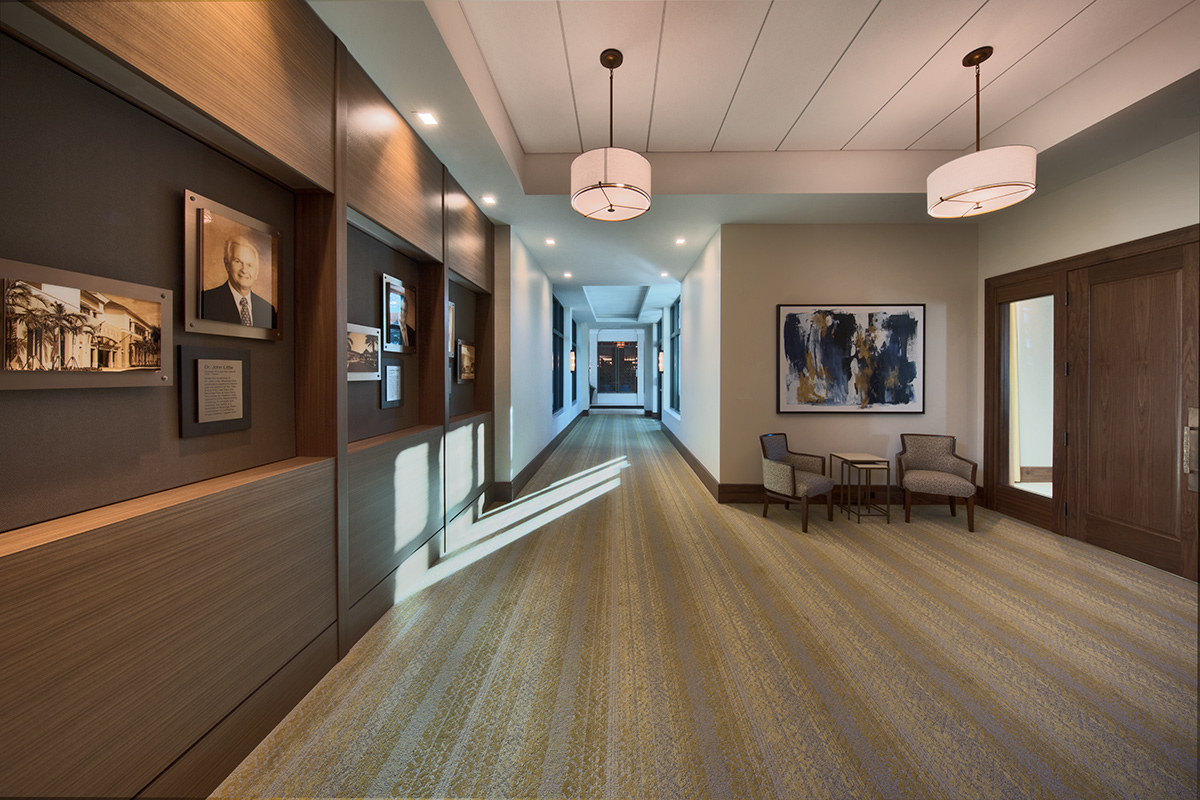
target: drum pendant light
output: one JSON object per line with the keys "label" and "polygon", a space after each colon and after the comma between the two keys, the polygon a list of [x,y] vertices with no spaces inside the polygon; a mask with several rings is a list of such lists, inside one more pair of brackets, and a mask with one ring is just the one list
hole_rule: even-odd
{"label": "drum pendant light", "polygon": [[1036,190],[1036,148],[1024,145],[1013,145],[980,150],[980,64],[993,54],[993,47],[984,46],[966,55],[962,62],[965,67],[974,66],[976,81],[976,152],[960,157],[934,170],[927,178],[927,206],[929,215],[938,218],[959,218],[973,216],[1001,209],[1021,201]]}
{"label": "drum pendant light", "polygon": [[619,50],[607,49],[600,55],[600,63],[610,71],[610,129],[609,146],[584,152],[573,161],[571,171],[571,204],[576,211],[592,219],[611,221],[628,220],[646,213],[651,203],[651,167],[647,159],[634,151],[613,147],[613,70],[621,65],[623,57]]}

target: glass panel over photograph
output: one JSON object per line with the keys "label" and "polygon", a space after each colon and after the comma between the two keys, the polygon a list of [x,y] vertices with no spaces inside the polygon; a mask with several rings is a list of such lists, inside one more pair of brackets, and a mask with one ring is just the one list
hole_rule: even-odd
{"label": "glass panel over photograph", "polygon": [[1009,392],[1009,460],[1008,484],[1015,488],[1049,497],[1053,497],[1053,396],[1054,374],[1054,317],[1053,296],[1047,296],[1006,303],[1009,344],[1006,364]]}
{"label": "glass panel over photograph", "polygon": [[157,370],[160,366],[162,309],[160,303],[102,292],[86,286],[65,286],[27,280],[9,280],[3,283],[4,353],[3,369],[31,371],[97,371]]}

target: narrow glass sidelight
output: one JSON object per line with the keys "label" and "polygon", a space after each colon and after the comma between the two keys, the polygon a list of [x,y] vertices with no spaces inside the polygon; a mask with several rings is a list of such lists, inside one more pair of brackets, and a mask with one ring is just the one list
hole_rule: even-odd
{"label": "narrow glass sidelight", "polygon": [[1008,469],[1007,483],[1014,488],[1049,497],[1053,496],[1054,307],[1052,295],[1005,303],[1008,333],[1007,358],[1002,366],[1007,372],[1008,398]]}

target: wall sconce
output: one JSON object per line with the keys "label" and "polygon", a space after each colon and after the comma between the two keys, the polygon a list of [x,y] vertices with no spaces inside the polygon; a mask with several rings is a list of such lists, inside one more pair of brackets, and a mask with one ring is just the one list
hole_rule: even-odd
{"label": "wall sconce", "polygon": [[574,346],[570,352],[570,372],[575,374],[576,370],[577,359],[576,350]]}
{"label": "wall sconce", "polygon": [[664,351],[660,350],[658,353],[658,373],[664,373],[665,355]]}

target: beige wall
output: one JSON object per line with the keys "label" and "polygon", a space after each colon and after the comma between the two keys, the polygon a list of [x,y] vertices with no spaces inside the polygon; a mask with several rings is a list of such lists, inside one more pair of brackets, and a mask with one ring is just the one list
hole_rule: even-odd
{"label": "beige wall", "polygon": [[[725,337],[723,333],[725,319],[722,315],[722,228],[714,236],[683,280],[681,289],[680,364],[680,410],[678,414],[670,409],[670,386],[664,383],[662,421],[715,479],[721,481],[721,355]],[[669,351],[669,331],[664,331],[665,348]],[[669,375],[672,367],[668,361],[666,370]],[[665,317],[669,321],[669,309]]]}
{"label": "beige wall", "polygon": [[[914,225],[727,225],[722,227],[720,309],[722,324],[720,379],[720,482],[725,483],[762,483],[758,435],[780,431],[787,433],[792,449],[823,455],[839,450],[866,451],[893,459],[902,432],[950,433],[960,437],[960,453],[980,461],[983,452],[970,444],[973,432],[982,426],[976,401],[980,382],[975,348],[978,282],[976,261],[978,249],[975,225],[933,223]],[[775,410],[776,304],[893,304],[922,303],[926,304],[925,413],[920,415],[867,413],[777,414]]]}

